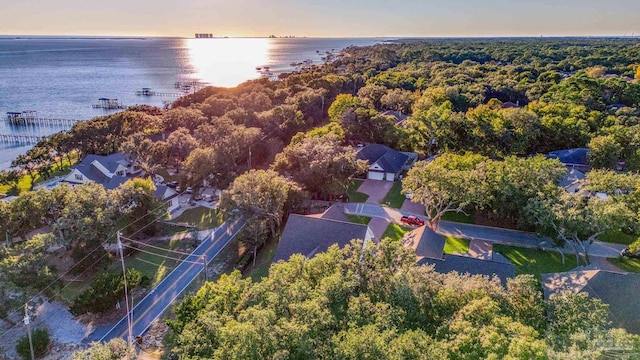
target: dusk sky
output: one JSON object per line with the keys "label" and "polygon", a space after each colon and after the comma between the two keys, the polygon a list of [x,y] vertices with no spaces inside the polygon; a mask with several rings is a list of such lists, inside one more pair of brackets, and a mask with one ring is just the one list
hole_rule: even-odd
{"label": "dusk sky", "polygon": [[289,35],[315,37],[399,37],[486,36],[623,35],[640,34],[640,1],[636,0],[487,0],[483,1],[469,0],[318,0],[314,1],[302,0],[112,0],[106,1],[84,0],[0,0],[0,35],[91,35],[192,36],[195,32],[212,33],[217,36],[248,36]]}

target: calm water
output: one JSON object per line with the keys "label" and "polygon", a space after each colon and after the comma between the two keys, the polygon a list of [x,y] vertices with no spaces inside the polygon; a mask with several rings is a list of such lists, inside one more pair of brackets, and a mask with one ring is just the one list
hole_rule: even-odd
{"label": "calm water", "polygon": [[[47,135],[66,128],[47,126],[18,127],[9,125],[4,119],[4,114],[9,111],[35,110],[40,118],[87,119],[111,112],[91,107],[100,97],[117,98],[125,105],[146,104],[162,107],[164,101],[174,98],[144,97],[135,95],[136,91],[147,86],[155,91],[177,93],[174,84],[179,81],[197,80],[217,86],[234,86],[244,81],[262,76],[255,67],[269,66],[272,73],[295,70],[290,64],[310,59],[316,64],[320,64],[326,51],[339,50],[351,45],[364,46],[379,43],[382,39],[182,39],[158,38],[136,39],[72,39],[38,38],[20,39],[0,37],[0,134],[15,133],[41,135]],[[0,142],[0,169],[7,168],[13,158],[30,148]]]}

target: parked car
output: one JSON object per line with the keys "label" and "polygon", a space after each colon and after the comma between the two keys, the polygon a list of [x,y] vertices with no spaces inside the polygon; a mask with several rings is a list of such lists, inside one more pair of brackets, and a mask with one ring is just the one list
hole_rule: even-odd
{"label": "parked car", "polygon": [[402,216],[400,221],[408,225],[417,226],[422,226],[425,224],[424,220],[412,215],[408,216]]}
{"label": "parked car", "polygon": [[172,181],[167,183],[166,182],[166,186],[171,187],[169,188],[174,188],[174,189],[178,187],[178,181]]}
{"label": "parked car", "polygon": [[632,258],[640,258],[640,251],[633,252],[628,248],[625,249],[621,251],[621,253],[622,256]]}
{"label": "parked car", "polygon": [[185,191],[187,194],[192,194],[193,192],[193,188],[191,187],[187,187]]}

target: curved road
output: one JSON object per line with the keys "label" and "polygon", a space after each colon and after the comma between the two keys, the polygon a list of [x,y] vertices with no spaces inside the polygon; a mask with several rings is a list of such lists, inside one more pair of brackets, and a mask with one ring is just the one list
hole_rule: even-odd
{"label": "curved road", "polygon": [[[206,256],[208,263],[212,261],[228,243],[232,240],[245,224],[245,220],[240,218],[232,221],[225,222],[204,239],[198,247],[165,278],[140,301],[134,307],[132,311],[132,336],[142,336],[149,328],[164,312],[186,288],[203,270],[203,256]],[[126,339],[128,334],[127,317],[125,316],[101,337],[96,339],[103,342],[119,337]]]}
{"label": "curved road", "polygon": [[[488,242],[530,248],[539,248],[556,251],[557,249],[550,238],[540,238],[534,233],[470,224],[445,221],[441,221],[438,228],[437,232],[443,235],[474,240],[480,240]],[[383,218],[400,224],[401,215],[415,215],[424,218],[424,215],[405,212],[398,209],[371,204],[361,203],[348,203],[343,205],[345,213],[373,217]],[[623,245],[596,241],[591,246],[589,250],[589,256],[613,258],[620,256],[620,252],[627,247]],[[565,253],[574,254],[575,250],[570,246],[566,246],[563,250]]]}

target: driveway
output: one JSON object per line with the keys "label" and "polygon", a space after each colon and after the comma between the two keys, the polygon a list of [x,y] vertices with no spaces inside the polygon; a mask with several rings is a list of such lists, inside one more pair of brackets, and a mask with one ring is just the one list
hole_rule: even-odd
{"label": "driveway", "polygon": [[403,204],[400,210],[404,212],[412,213],[417,214],[425,214],[425,208],[423,204],[412,202],[410,199],[406,199]]}
{"label": "driveway", "polygon": [[367,179],[366,178],[358,189],[359,192],[369,195],[369,197],[366,203],[375,204],[380,204],[386,195],[393,185],[393,182],[372,180]]}
{"label": "driveway", "polygon": [[[441,221],[438,228],[437,232],[443,235],[450,236],[472,240],[480,240],[488,242],[529,248],[540,248],[555,251],[557,250],[550,238],[540,238],[534,233],[491,227],[445,221]],[[380,217],[398,223],[402,215],[415,215],[424,218],[425,215],[406,212],[391,208],[378,205],[359,203],[349,203],[344,205],[344,209],[345,213],[373,217]],[[589,252],[590,256],[609,257],[618,257],[620,253],[626,247],[625,245],[606,243],[597,241],[591,245]],[[575,250],[569,245],[562,249],[568,254],[574,254]]]}
{"label": "driveway", "polygon": [[377,243],[381,240],[383,235],[387,228],[389,224],[389,222],[387,219],[378,217],[372,217],[371,220],[368,225],[372,232],[373,232],[374,238],[374,242]]}

